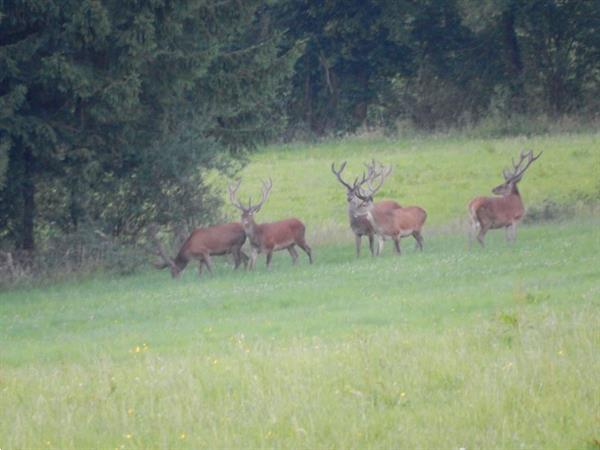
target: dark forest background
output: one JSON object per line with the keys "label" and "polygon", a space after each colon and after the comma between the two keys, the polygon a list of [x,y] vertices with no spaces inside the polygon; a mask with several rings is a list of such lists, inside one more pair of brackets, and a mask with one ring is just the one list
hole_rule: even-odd
{"label": "dark forest background", "polygon": [[[396,133],[399,126],[427,132],[472,127],[488,119],[505,124],[504,132],[518,132],[528,118],[546,117],[556,121],[566,116],[593,123],[600,111],[600,3],[596,0],[265,0],[130,0],[0,0],[0,263],[14,271],[42,265],[51,254],[62,264],[74,257],[84,259],[83,251],[104,261],[108,255],[143,243],[148,225],[156,223],[175,233],[220,220],[221,195],[206,181],[208,174],[232,176],[244,163],[248,151],[263,143],[343,135],[370,128]],[[124,273],[136,265],[117,258]]]}

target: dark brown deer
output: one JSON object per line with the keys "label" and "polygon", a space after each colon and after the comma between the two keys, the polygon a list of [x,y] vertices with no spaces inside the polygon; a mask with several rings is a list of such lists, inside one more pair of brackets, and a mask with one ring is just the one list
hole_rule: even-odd
{"label": "dark brown deer", "polygon": [[517,186],[523,175],[530,165],[542,155],[541,151],[535,158],[532,151],[527,152],[521,151],[520,160],[516,165],[512,159],[512,169],[503,169],[503,175],[506,182],[495,187],[491,192],[498,197],[476,197],[469,202],[468,209],[472,230],[468,238],[471,243],[473,235],[477,232],[477,240],[484,248],[484,237],[490,229],[506,228],[506,240],[515,242],[516,236],[516,229],[517,225],[524,215],[525,210],[520,193]]}
{"label": "dark brown deer", "polygon": [[270,178],[268,182],[262,181],[262,199],[257,205],[253,205],[250,198],[248,206],[244,206],[235,196],[242,180],[239,180],[235,186],[229,186],[229,194],[231,203],[242,212],[241,222],[251,246],[250,269],[254,268],[258,253],[266,253],[266,262],[267,268],[271,267],[272,252],[287,249],[295,265],[299,256],[295,248],[296,244],[305,251],[312,265],[312,252],[305,239],[305,226],[298,218],[291,218],[275,222],[259,224],[255,222],[254,216],[261,208],[268,198],[272,185]]}
{"label": "dark brown deer", "polygon": [[233,254],[235,269],[239,267],[240,263],[247,265],[248,257],[241,249],[246,239],[246,235],[243,226],[239,223],[228,223],[225,224],[195,229],[182,245],[175,259],[169,258],[161,244],[156,237],[156,227],[150,229],[150,236],[155,242],[157,250],[162,262],[154,264],[156,268],[161,269],[170,267],[173,278],[177,278],[193,258],[199,261],[199,274],[201,274],[204,265],[211,274],[212,272],[211,256],[218,255]]}
{"label": "dark brown deer", "polygon": [[[372,224],[367,218],[365,214],[359,214],[359,207],[364,201],[357,196],[361,193],[361,188],[369,179],[378,176],[375,160],[371,165],[367,165],[368,173],[365,175],[364,171],[361,179],[356,178],[351,185],[342,178],[342,173],[346,166],[345,160],[337,171],[335,167],[335,163],[332,163],[331,170],[338,180],[346,189],[347,193],[348,211],[350,226],[355,235],[356,257],[360,256],[361,244],[362,236],[367,236],[369,241],[369,248],[372,256],[378,255],[381,250],[382,243],[379,241],[376,249],[374,245],[375,235],[376,234]],[[392,200],[385,200],[373,203],[373,210],[376,215],[384,214],[391,210],[401,208],[400,204]],[[391,173],[391,166],[388,171]]]}
{"label": "dark brown deer", "polygon": [[422,229],[427,217],[426,211],[422,208],[418,206],[401,207],[380,211],[374,207],[373,198],[377,191],[382,187],[385,180],[391,172],[391,167],[378,169],[374,160],[372,165],[368,166],[371,176],[367,176],[366,183],[368,187],[363,187],[358,191],[356,195],[361,202],[357,205],[356,212],[359,215],[364,215],[372,225],[375,232],[378,236],[391,238],[394,242],[396,252],[401,255],[400,238],[408,236],[413,236],[416,241],[416,248],[423,251],[423,244]]}

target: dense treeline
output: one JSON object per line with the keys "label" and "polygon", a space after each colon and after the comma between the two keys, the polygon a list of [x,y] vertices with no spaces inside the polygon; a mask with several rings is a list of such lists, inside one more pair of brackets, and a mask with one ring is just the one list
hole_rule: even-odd
{"label": "dense treeline", "polygon": [[473,124],[490,115],[594,115],[600,111],[600,4],[594,0],[332,0],[324,1],[290,0],[251,1],[177,0],[130,1],[102,0],[52,1],[45,0],[1,1],[0,6],[0,249],[23,254],[26,262],[34,251],[46,249],[65,236],[85,235],[121,243],[137,243],[150,223],[187,228],[217,220],[220,200],[207,176],[236,173],[248,148],[269,140],[351,132],[363,126],[392,128],[402,121],[424,130]]}
{"label": "dense treeline", "polygon": [[597,1],[559,0],[379,0],[366,2],[359,0],[317,2],[305,0],[287,3],[282,9],[281,20],[289,28],[288,41],[291,45],[298,40],[306,41],[305,50],[295,66],[292,95],[288,104],[288,114],[313,132],[321,134],[333,130],[351,130],[366,123],[389,126],[400,120],[408,120],[418,127],[428,129],[472,123],[491,112],[504,115],[516,114],[542,114],[557,115],[576,112],[598,112],[600,105],[598,101],[600,68],[600,5]]}

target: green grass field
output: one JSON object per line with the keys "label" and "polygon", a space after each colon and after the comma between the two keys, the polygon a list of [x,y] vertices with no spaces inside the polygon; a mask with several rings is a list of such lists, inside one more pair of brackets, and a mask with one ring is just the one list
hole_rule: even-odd
{"label": "green grass field", "polygon": [[[267,221],[295,215],[303,219],[311,229],[347,229],[345,191],[332,174],[330,167],[332,162],[349,161],[344,175],[351,180],[365,169],[363,164],[374,158],[385,164],[392,164],[394,171],[376,197],[396,199],[403,205],[420,205],[428,211],[428,224],[438,228],[466,217],[466,205],[471,198],[478,195],[490,195],[493,187],[503,182],[502,171],[524,149],[544,152],[543,156],[529,169],[520,185],[526,204],[539,204],[548,199],[560,203],[600,196],[600,134],[586,134],[572,135],[556,135],[494,139],[472,139],[448,136],[412,139],[389,139],[368,137],[337,141],[311,146],[291,146],[264,149],[252,158],[252,162],[241,174],[243,182],[240,188],[240,199],[260,198],[260,180],[271,176],[273,187],[269,200],[261,210],[260,217]],[[232,217],[237,217],[234,209],[229,207]]]}
{"label": "green grass field", "polygon": [[[309,266],[303,253],[297,266],[292,266],[288,253],[276,253],[271,272],[265,270],[262,256],[255,272],[233,271],[225,259],[218,260],[214,276],[199,279],[193,266],[176,282],[165,272],[151,271],[122,279],[103,276],[42,287],[17,289],[0,293],[0,449],[264,448],[549,449],[596,449],[600,448],[600,217],[593,209],[575,210],[575,217],[520,227],[516,244],[506,244],[502,231],[488,233],[486,249],[468,249],[465,232],[458,226],[470,195],[485,193],[501,180],[501,168],[522,147],[546,151],[521,184],[524,197],[534,204],[548,198],[560,203],[597,196],[600,145],[596,135],[561,136],[481,142],[435,138],[412,143],[358,139],[307,148],[290,148],[280,155],[269,149],[260,152],[243,173],[249,188],[267,172],[274,178],[273,195],[259,216],[267,220],[284,214],[301,216],[313,230],[315,264]],[[381,258],[354,257],[354,244],[348,232],[330,231],[347,228],[343,191],[329,171],[330,161],[347,159],[354,169],[371,156],[394,163],[397,170],[382,196],[427,207],[432,222],[423,253],[414,252],[412,240],[403,240],[403,256],[394,255],[389,241]],[[296,181],[305,179],[301,191]],[[427,175],[416,170],[426,166]]]}

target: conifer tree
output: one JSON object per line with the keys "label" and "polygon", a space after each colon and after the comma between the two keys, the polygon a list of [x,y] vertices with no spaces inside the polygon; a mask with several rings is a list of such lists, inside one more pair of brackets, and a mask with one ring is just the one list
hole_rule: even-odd
{"label": "conifer tree", "polygon": [[199,168],[227,168],[229,156],[238,154],[276,130],[285,83],[293,65],[294,49],[282,54],[278,50],[279,35],[269,21],[268,12],[259,1],[230,2],[203,0],[157,0],[150,2],[122,2],[118,0],[77,0],[57,2],[26,0],[19,2],[0,2],[0,170],[6,158],[4,186],[0,192],[0,238],[24,250],[34,250],[36,227],[42,221],[60,226],[62,232],[74,231],[84,221],[93,221],[110,234],[134,238],[148,220],[170,220],[187,213],[197,218],[216,204],[209,188],[205,186]]}

